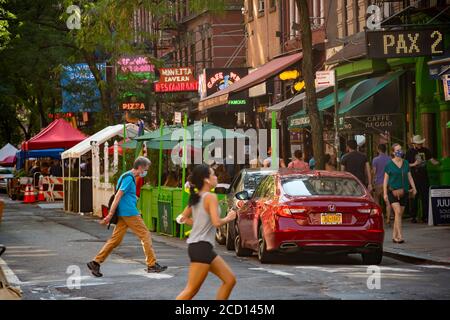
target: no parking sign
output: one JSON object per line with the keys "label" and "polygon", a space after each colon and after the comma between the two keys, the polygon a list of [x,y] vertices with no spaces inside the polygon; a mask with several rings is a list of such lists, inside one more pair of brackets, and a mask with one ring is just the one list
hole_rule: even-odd
{"label": "no parking sign", "polygon": [[429,209],[429,225],[450,224],[450,186],[430,186]]}

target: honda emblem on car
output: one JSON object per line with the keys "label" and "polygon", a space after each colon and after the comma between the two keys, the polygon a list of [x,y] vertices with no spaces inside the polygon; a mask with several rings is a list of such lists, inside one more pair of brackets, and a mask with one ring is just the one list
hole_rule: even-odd
{"label": "honda emblem on car", "polygon": [[336,206],[334,204],[330,204],[328,207],[328,210],[331,212],[335,212],[336,210]]}

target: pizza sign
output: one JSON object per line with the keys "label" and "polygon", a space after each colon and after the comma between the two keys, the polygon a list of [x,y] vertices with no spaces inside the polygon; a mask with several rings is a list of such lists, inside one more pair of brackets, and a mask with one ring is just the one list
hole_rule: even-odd
{"label": "pizza sign", "polygon": [[140,102],[130,102],[126,103],[122,103],[122,110],[145,110],[145,104]]}

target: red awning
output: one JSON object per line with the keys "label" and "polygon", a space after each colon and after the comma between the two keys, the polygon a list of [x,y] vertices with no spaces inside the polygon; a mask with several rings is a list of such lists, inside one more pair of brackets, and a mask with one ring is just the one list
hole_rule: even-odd
{"label": "red awning", "polygon": [[199,103],[199,111],[205,110],[217,106],[222,105],[227,103],[229,94],[239,92],[248,89],[265,81],[295,63],[302,59],[302,53],[297,53],[287,56],[277,58],[267,63],[248,75],[226,88],[203,99]]}
{"label": "red awning", "polygon": [[34,150],[45,149],[62,148],[67,149],[75,145],[84,140],[87,136],[77,129],[73,128],[68,122],[62,119],[55,120],[40,132],[29,140],[23,143],[22,144],[22,150]]}

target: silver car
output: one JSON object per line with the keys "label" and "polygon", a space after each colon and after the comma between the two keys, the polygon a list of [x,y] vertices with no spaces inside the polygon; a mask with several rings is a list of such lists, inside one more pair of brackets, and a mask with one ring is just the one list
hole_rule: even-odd
{"label": "silver car", "polygon": [[0,190],[7,190],[7,185],[8,179],[12,179],[14,177],[12,168],[4,167],[0,167]]}
{"label": "silver car", "polygon": [[[229,209],[237,209],[236,205],[238,200],[236,199],[235,194],[244,190],[251,196],[261,180],[263,178],[275,170],[268,168],[263,168],[251,169],[247,168],[240,171],[238,175],[236,175],[228,190],[226,190],[227,197],[225,206]],[[219,244],[226,245],[227,250],[234,250],[234,244],[235,232],[234,221],[216,229],[216,240]],[[228,210],[222,210],[222,216],[226,216]],[[221,205],[222,208],[225,207]]]}

